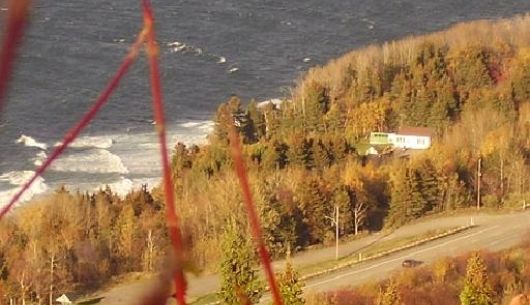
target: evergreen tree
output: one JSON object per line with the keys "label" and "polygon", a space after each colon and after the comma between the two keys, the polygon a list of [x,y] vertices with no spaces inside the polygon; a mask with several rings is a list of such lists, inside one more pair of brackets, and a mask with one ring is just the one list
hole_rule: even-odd
{"label": "evergreen tree", "polygon": [[277,169],[281,169],[285,167],[288,161],[287,158],[287,149],[286,145],[275,140],[271,140],[267,145],[262,157],[262,162],[263,168],[272,170]]}
{"label": "evergreen tree", "polygon": [[312,150],[313,164],[317,169],[323,169],[331,165],[331,158],[326,148],[323,144],[321,140],[315,141],[317,140],[313,140]]}
{"label": "evergreen tree", "polygon": [[266,130],[265,118],[262,112],[257,106],[256,101],[252,100],[247,107],[248,117],[252,124],[251,135],[252,133],[253,140],[257,141],[265,136]]}
{"label": "evergreen tree", "polygon": [[493,292],[488,281],[487,271],[483,261],[479,254],[475,252],[468,260],[464,287],[460,295],[460,300],[462,305],[491,305],[495,304],[493,297]]}
{"label": "evergreen tree", "polygon": [[469,48],[459,54],[456,58],[455,67],[453,72],[456,84],[464,91],[468,91],[475,88],[491,85],[492,81],[489,75],[487,63],[488,59],[488,55],[487,52],[480,48],[477,47],[473,48]]}
{"label": "evergreen tree", "polygon": [[331,155],[334,162],[337,163],[345,159],[349,152],[350,152],[350,148],[346,139],[342,136],[339,135],[332,138],[329,145],[332,149],[331,148],[330,155]]}
{"label": "evergreen tree", "polygon": [[263,108],[263,115],[265,127],[265,134],[267,139],[270,139],[274,137],[278,132],[278,130],[282,121],[279,116],[280,116],[279,111],[273,103],[267,103]]}
{"label": "evergreen tree", "polygon": [[324,131],[324,115],[329,111],[330,103],[328,94],[327,89],[316,83],[310,85],[306,88],[305,97],[303,103],[303,123],[305,127],[305,131]]}
{"label": "evergreen tree", "polygon": [[230,129],[234,127],[239,133],[244,143],[252,143],[252,134],[253,126],[247,114],[243,110],[241,106],[241,101],[237,96],[232,96],[229,101],[220,105],[215,115],[215,126],[213,134],[214,143],[218,143],[228,145]]}
{"label": "evergreen tree", "polygon": [[296,194],[301,212],[302,212],[304,224],[307,226],[311,238],[310,243],[323,241],[326,236],[326,232],[330,232],[332,230],[330,224],[326,219],[326,217],[332,215],[333,208],[330,203],[329,197],[323,184],[319,177],[315,176],[316,177],[309,177],[304,179],[298,188]]}
{"label": "evergreen tree", "polygon": [[330,133],[338,132],[342,131],[344,127],[345,117],[345,112],[341,104],[336,102],[331,105],[330,109],[327,114],[326,112],[325,118],[326,126],[326,131]]}
{"label": "evergreen tree", "polygon": [[284,272],[278,277],[278,284],[281,296],[285,305],[302,305],[306,303],[302,296],[303,292],[302,290],[303,284],[299,281],[298,274],[292,266],[290,262],[287,262]]}
{"label": "evergreen tree", "polygon": [[295,134],[290,137],[288,144],[289,149],[287,152],[287,158],[290,165],[300,166],[304,166],[309,169],[310,169],[313,164],[312,156],[311,145],[310,141],[306,140],[301,134]]}
{"label": "evergreen tree", "polygon": [[526,51],[521,57],[523,57],[520,62],[515,69],[513,84],[516,99],[519,101],[530,101],[530,52]]}
{"label": "evergreen tree", "polygon": [[254,270],[255,256],[250,245],[249,241],[244,238],[241,228],[237,225],[235,220],[231,220],[227,226],[222,242],[222,250],[223,255],[220,267],[221,285],[218,295],[223,304],[229,305],[252,304],[258,303],[264,291],[264,286],[258,277],[258,273]]}

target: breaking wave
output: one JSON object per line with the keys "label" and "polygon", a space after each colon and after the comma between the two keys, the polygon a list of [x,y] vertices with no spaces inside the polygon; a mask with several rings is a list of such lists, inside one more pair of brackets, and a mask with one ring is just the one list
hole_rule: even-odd
{"label": "breaking wave", "polygon": [[[0,175],[0,181],[16,187],[11,188],[4,191],[0,191],[0,206],[6,205],[11,198],[21,189],[22,185],[32,177],[36,173],[33,171],[12,171]],[[30,188],[25,192],[19,200],[18,203],[24,202],[29,200],[36,195],[46,192],[48,190],[48,186],[44,183],[45,181],[43,177],[38,177],[34,182]]]}
{"label": "breaking wave", "polygon": [[46,160],[48,156],[47,156],[46,152],[42,151],[39,151],[33,159],[32,157],[33,164],[36,166],[41,166],[43,164],[44,160]]}
{"label": "breaking wave", "polygon": [[[109,137],[99,136],[86,136],[77,139],[69,145],[69,147],[74,148],[89,148],[93,147],[94,148],[107,149],[111,147],[114,143],[113,139]],[[57,142],[54,146],[56,147],[61,145],[63,143],[61,142]]]}
{"label": "breaking wave", "polygon": [[21,144],[22,144],[28,147],[36,147],[40,149],[45,150],[47,149],[47,145],[45,143],[39,142],[33,138],[29,136],[27,136],[23,134],[14,142]]}
{"label": "breaking wave", "polygon": [[74,172],[97,173],[117,173],[124,174],[128,173],[128,169],[124,165],[120,157],[104,149],[94,148],[96,149],[90,149],[82,152],[78,152],[67,155],[60,158],[51,166],[51,170],[62,172]]}

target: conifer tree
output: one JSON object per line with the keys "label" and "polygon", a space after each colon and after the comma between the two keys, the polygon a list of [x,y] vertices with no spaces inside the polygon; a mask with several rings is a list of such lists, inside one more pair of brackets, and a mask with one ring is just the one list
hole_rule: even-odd
{"label": "conifer tree", "polygon": [[299,281],[298,274],[294,269],[288,260],[284,271],[278,278],[278,283],[281,296],[285,305],[302,305],[306,303],[302,296],[303,292],[302,290],[303,284]]}
{"label": "conifer tree", "polygon": [[301,212],[303,216],[303,221],[309,230],[311,238],[310,242],[319,242],[323,240],[326,235],[326,232],[329,232],[331,227],[326,220],[326,216],[330,216],[332,213],[332,207],[330,203],[329,197],[322,182],[317,176],[304,179],[297,190],[296,195],[298,199]]}
{"label": "conifer tree", "polygon": [[310,141],[306,140],[301,134],[295,134],[290,137],[288,144],[289,148],[287,152],[287,157],[289,164],[299,166],[304,166],[307,168],[311,168],[313,164],[312,156],[311,145]]}
{"label": "conifer tree", "polygon": [[252,128],[251,133],[252,131],[253,140],[258,140],[265,136],[266,127],[265,123],[265,119],[263,114],[259,108],[254,100],[252,100],[247,107],[247,111],[249,119],[252,124]]}
{"label": "conifer tree", "polygon": [[331,163],[331,159],[326,148],[323,144],[321,140],[313,140],[312,150],[312,154],[313,164],[317,169],[322,169],[330,165]]}
{"label": "conifer tree", "polygon": [[258,273],[254,269],[255,256],[250,245],[249,241],[244,238],[241,228],[237,225],[235,220],[231,220],[227,226],[222,242],[222,250],[223,256],[220,267],[221,285],[218,295],[223,304],[230,305],[237,305],[249,303],[254,304],[258,303],[264,291],[264,285],[258,277]]}
{"label": "conifer tree", "polygon": [[270,139],[278,133],[278,131],[281,121],[279,116],[279,112],[275,105],[271,103],[267,103],[263,108],[263,116],[265,127],[265,134],[267,139]]}
{"label": "conifer tree", "polygon": [[462,305],[491,305],[495,304],[493,297],[493,292],[488,281],[487,271],[483,261],[479,254],[475,252],[468,260],[464,287],[460,295],[460,300]]}
{"label": "conifer tree", "polygon": [[311,85],[306,88],[306,92],[303,104],[303,123],[306,131],[324,131],[324,115],[329,111],[330,103],[328,94],[327,89],[316,83]]}
{"label": "conifer tree", "polygon": [[344,128],[345,112],[343,108],[342,110],[341,104],[337,103],[333,103],[330,107],[330,110],[326,113],[325,117],[326,127],[327,132],[339,132]]}

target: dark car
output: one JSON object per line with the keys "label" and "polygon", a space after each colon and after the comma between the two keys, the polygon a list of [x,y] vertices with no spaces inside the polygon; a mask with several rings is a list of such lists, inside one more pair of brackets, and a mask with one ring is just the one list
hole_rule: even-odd
{"label": "dark car", "polygon": [[407,259],[402,262],[402,267],[407,268],[412,268],[422,264],[424,262],[411,259]]}

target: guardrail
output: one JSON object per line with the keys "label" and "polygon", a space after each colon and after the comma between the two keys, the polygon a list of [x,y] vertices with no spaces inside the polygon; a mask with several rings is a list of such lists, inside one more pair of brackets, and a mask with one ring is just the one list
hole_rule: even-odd
{"label": "guardrail", "polygon": [[[301,281],[310,279],[329,273],[353,266],[360,263],[376,259],[396,253],[405,250],[422,245],[431,241],[453,235],[465,231],[477,226],[473,224],[463,226],[453,229],[444,232],[430,237],[415,241],[400,247],[395,248],[372,255],[365,257],[359,256],[358,260],[352,260],[352,261],[337,265],[331,268],[312,273],[305,275],[299,277]],[[203,305],[216,305],[221,304],[220,300]]]}
{"label": "guardrail", "polygon": [[412,242],[403,246],[395,248],[372,255],[363,258],[361,254],[357,260],[355,260],[337,265],[331,268],[324,270],[305,275],[300,277],[300,280],[306,280],[329,273],[353,266],[353,265],[372,260],[386,256],[401,251],[415,247],[426,243],[434,240],[453,235],[472,228],[476,225],[467,225],[465,226],[459,227],[439,234],[434,236]]}

